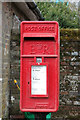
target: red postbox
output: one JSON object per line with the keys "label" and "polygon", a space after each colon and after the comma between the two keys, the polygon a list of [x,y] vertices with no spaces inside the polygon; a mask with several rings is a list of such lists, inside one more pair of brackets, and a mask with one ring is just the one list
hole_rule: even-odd
{"label": "red postbox", "polygon": [[20,47],[21,53],[20,58],[21,62],[20,71],[20,107],[21,111],[26,112],[53,112],[57,111],[59,104],[59,26],[57,22],[55,21],[23,21],[21,24],[21,43]]}

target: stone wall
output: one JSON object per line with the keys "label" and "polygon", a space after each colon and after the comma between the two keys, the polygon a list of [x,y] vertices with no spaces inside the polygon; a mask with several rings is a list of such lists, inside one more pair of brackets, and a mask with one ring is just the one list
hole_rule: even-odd
{"label": "stone wall", "polygon": [[[2,84],[1,82],[2,86],[2,91],[1,89],[2,93],[2,116],[3,120],[5,118],[9,118],[9,111],[11,106],[10,105],[10,101],[11,97],[13,99],[11,95],[10,97],[10,91],[11,93],[10,88],[11,88],[10,83],[11,82],[10,75],[10,47],[11,35],[13,31],[17,31],[17,33],[18,33],[20,26],[20,22],[23,20],[25,20],[23,15],[24,14],[20,13],[19,9],[17,9],[14,3],[7,2],[3,2],[1,3],[2,5],[2,24],[1,22],[2,26],[2,41],[1,39],[2,43]],[[15,50],[14,53],[15,55]],[[1,27],[0,29],[1,31]],[[17,51],[19,51],[18,49]],[[12,82],[11,84],[13,84]]]}
{"label": "stone wall", "polygon": [[80,31],[76,30],[72,29],[74,30],[68,29],[62,29],[61,32],[60,37],[61,35],[60,39],[61,43],[60,44],[60,106],[58,112],[57,112],[53,114],[53,118],[56,118],[55,120],[57,120],[57,118],[59,118],[61,119],[58,120],[63,120],[62,118],[68,118],[68,120],[79,120],[80,118],[80,37],[79,33]]}
{"label": "stone wall", "polygon": [[11,36],[10,47],[10,115],[22,114],[21,113],[19,107],[20,92],[16,86],[15,87],[14,80],[16,79],[18,83],[19,87],[20,85],[20,34],[19,33],[21,32],[17,32],[17,29],[14,30],[16,31],[11,30],[13,31]]}
{"label": "stone wall", "polygon": [[0,32],[0,119],[2,116],[2,3],[0,1],[0,29],[1,27]]}
{"label": "stone wall", "polygon": [[[60,106],[58,112],[54,113],[52,113],[52,120],[66,120],[64,119],[71,120],[79,120],[80,116],[80,48],[80,37],[79,32],[78,30],[70,29],[61,29],[60,36],[60,102]],[[16,32],[17,33],[12,33],[10,45],[10,57],[11,55],[10,64],[10,78],[11,82],[10,86],[11,86],[10,90],[11,96],[11,100],[10,105],[11,103],[10,112],[10,116],[12,115],[16,115],[23,114],[20,112],[19,105],[19,91],[14,84],[14,80],[15,78],[18,82],[19,85],[20,83],[20,34]]]}
{"label": "stone wall", "polygon": [[9,101],[8,103],[9,99],[9,85],[8,83],[10,76],[9,72],[10,68],[9,70],[10,66],[10,56],[9,52],[10,48],[10,38],[11,34],[12,22],[12,15],[11,8],[11,4],[3,3],[2,4],[2,79],[3,77],[2,84],[2,112],[3,116],[1,117],[5,118],[9,116],[8,115],[9,109],[8,111],[9,105]]}

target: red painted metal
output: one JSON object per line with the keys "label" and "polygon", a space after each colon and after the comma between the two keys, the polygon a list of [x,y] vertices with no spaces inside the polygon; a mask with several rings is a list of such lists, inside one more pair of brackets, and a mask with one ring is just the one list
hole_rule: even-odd
{"label": "red painted metal", "polygon": [[[20,71],[20,107],[21,111],[26,112],[54,112],[58,110],[59,102],[59,59],[60,61],[59,54],[59,46],[60,42],[59,37],[59,26],[57,22],[55,21],[23,21],[21,24],[21,43],[20,47],[21,53],[20,58],[21,62]],[[41,94],[32,95],[31,90],[31,67],[32,65],[36,65],[38,66],[45,65],[46,67],[46,86],[47,90],[46,95],[39,95]],[[37,57],[40,58],[38,57],[42,58],[42,63],[37,63],[36,61]]]}

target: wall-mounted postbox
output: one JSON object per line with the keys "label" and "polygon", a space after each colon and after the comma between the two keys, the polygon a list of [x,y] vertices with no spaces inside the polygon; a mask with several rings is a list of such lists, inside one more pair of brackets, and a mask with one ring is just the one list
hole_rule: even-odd
{"label": "wall-mounted postbox", "polygon": [[55,21],[25,21],[21,23],[21,44],[20,48],[21,52],[20,61],[21,59],[20,74],[20,107],[21,111],[26,112],[53,112],[57,111],[59,103],[59,27],[57,22]]}

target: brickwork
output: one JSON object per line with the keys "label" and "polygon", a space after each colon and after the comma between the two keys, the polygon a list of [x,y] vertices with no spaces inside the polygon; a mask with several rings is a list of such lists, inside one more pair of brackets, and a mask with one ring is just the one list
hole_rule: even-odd
{"label": "brickwork", "polygon": [[[60,40],[61,38],[60,48],[60,106],[58,112],[54,113],[52,113],[52,119],[59,120],[65,120],[65,118],[68,118],[68,120],[73,120],[74,117],[74,120],[79,120],[80,110],[80,82],[79,84],[80,78],[80,69],[79,71],[80,63],[80,39],[79,37],[78,30],[63,29],[62,28],[61,33]],[[13,82],[14,79],[17,79],[19,85],[20,81],[20,34],[13,33],[11,39],[10,45],[11,45],[10,49],[11,59],[10,79],[11,79],[11,95],[12,99],[11,102],[11,106],[10,115],[23,114],[20,112],[19,105],[19,91],[15,86]]]}

